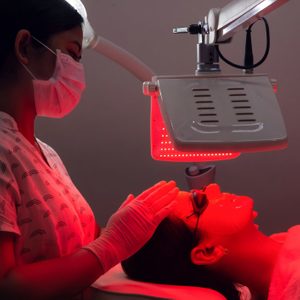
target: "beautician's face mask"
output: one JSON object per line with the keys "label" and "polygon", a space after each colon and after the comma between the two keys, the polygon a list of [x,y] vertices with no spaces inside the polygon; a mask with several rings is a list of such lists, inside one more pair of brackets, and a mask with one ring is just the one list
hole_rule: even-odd
{"label": "beautician's face mask", "polygon": [[54,72],[51,78],[47,80],[41,80],[37,79],[27,66],[23,65],[32,77],[33,81],[34,96],[37,116],[42,116],[56,118],[62,118],[68,114],[76,107],[80,100],[82,92],[85,88],[85,78],[83,65],[81,63],[77,62],[70,56],[61,52],[58,48],[56,53],[40,41],[33,37],[39,43],[56,56],[56,63]]}

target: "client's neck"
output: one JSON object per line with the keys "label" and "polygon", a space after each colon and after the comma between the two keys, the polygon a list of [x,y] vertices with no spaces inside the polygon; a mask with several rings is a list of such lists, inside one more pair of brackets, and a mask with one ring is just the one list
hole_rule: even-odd
{"label": "client's neck", "polygon": [[[233,247],[229,251],[228,257],[224,258],[224,262],[222,265],[223,272],[230,276],[232,280],[246,286],[250,289],[253,299],[261,300],[262,299],[267,299],[272,274],[277,258],[281,245],[263,234],[259,231],[251,229],[242,236],[236,238]],[[223,268],[227,268],[227,271]]]}

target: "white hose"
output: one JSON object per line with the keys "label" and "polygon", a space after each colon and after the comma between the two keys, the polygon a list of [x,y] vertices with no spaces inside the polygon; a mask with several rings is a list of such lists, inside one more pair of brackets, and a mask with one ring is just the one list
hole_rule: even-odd
{"label": "white hose", "polygon": [[148,66],[135,56],[124,49],[118,46],[109,40],[108,40],[103,37],[99,36],[95,36],[89,44],[89,48],[96,50],[97,52],[101,54],[120,65],[128,71],[132,73],[136,78],[143,82],[147,81],[151,81],[152,77],[156,74]]}

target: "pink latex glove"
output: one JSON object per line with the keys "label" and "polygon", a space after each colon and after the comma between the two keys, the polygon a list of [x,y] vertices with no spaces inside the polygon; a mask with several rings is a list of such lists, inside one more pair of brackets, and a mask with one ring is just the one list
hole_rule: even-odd
{"label": "pink latex glove", "polygon": [[175,199],[179,191],[174,181],[168,182],[162,181],[145,191],[136,198],[132,195],[129,195],[125,202],[121,206],[111,217],[108,222],[106,227],[101,234],[101,236],[91,243],[83,248],[89,250],[95,254],[101,263],[104,272],[108,271],[112,267],[135,253],[150,239],[159,223],[168,215],[176,203]]}

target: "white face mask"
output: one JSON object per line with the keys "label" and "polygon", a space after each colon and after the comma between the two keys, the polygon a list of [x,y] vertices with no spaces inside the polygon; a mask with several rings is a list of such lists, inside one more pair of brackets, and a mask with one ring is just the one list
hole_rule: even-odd
{"label": "white face mask", "polygon": [[36,112],[38,116],[42,116],[56,118],[62,118],[68,114],[76,107],[80,100],[82,92],[85,88],[85,78],[83,65],[77,62],[70,56],[61,52],[61,50],[57,49],[57,53],[35,38],[33,38],[56,56],[56,64],[54,72],[52,76],[49,80],[38,80],[28,68],[27,66],[23,65],[33,78],[34,99],[35,99]]}

